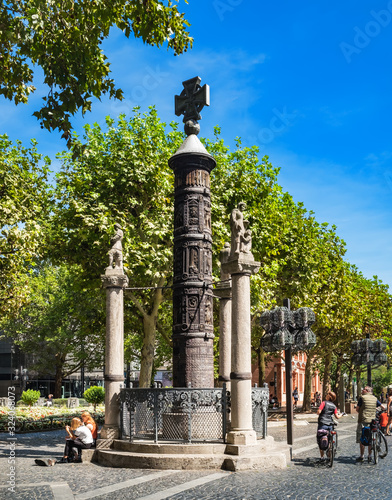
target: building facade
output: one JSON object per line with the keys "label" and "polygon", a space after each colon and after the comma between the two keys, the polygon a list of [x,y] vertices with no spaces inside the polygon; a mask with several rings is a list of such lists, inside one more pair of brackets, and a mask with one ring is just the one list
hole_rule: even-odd
{"label": "building facade", "polygon": [[[266,363],[265,372],[265,381],[269,387],[270,393],[278,398],[279,406],[286,406],[286,392],[284,351],[282,351],[281,356],[272,357],[270,361]],[[306,353],[301,352],[296,354],[292,354],[292,368],[293,388],[298,387],[299,398],[298,403],[301,407],[304,399],[305,381],[305,370],[307,357]],[[317,370],[312,376],[311,389],[311,398],[313,399],[315,392],[321,392],[322,388],[322,381]],[[259,369],[256,363],[252,365],[252,384],[258,384],[259,378]]]}

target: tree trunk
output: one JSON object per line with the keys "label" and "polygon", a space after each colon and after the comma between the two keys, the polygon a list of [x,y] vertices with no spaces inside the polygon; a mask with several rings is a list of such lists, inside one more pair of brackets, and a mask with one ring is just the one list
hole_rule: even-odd
{"label": "tree trunk", "polygon": [[139,380],[139,387],[148,388],[151,386],[152,380],[152,376],[154,356],[155,349],[156,335],[156,318],[149,316],[145,316],[143,319],[143,328],[144,332],[143,345],[141,353],[141,366]]}
{"label": "tree trunk", "polygon": [[336,405],[340,410],[342,413],[344,410],[344,391],[342,385],[343,387],[344,380],[343,382],[342,368],[343,356],[339,355],[336,365],[335,384],[335,393],[337,398],[335,403]]}
{"label": "tree trunk", "polygon": [[311,357],[307,355],[307,359],[305,367],[305,375],[304,394],[303,407],[303,411],[310,411],[311,409],[311,393],[312,371],[312,361]]}
{"label": "tree trunk", "polygon": [[357,386],[357,401],[361,395],[362,388],[361,373],[361,368],[359,368],[356,370]]}
{"label": "tree trunk", "polygon": [[354,371],[352,366],[350,366],[348,377],[347,392],[348,390],[349,395],[349,399],[352,399],[353,397],[352,385],[353,379],[353,375]]}
{"label": "tree trunk", "polygon": [[258,348],[258,360],[259,376],[258,383],[259,387],[263,387],[263,385],[265,381],[265,352],[262,348]]}
{"label": "tree trunk", "polygon": [[325,362],[325,366],[323,378],[323,382],[322,391],[323,391],[322,396],[322,400],[324,400],[327,392],[328,392],[330,385],[330,373],[332,361],[332,353],[330,352],[326,355]]}
{"label": "tree trunk", "polygon": [[[154,292],[151,315],[144,312],[143,317],[143,331],[144,335],[143,340],[143,345],[141,353],[141,364],[139,380],[139,387],[148,388],[151,386],[152,380],[153,366],[156,340],[157,324],[159,306],[161,305],[163,298],[162,290],[158,288]],[[161,283],[160,281],[157,286],[163,286],[163,278]]]}
{"label": "tree trunk", "polygon": [[55,379],[54,394],[54,398],[61,398],[62,396],[62,384],[63,374],[62,365],[56,365]]}

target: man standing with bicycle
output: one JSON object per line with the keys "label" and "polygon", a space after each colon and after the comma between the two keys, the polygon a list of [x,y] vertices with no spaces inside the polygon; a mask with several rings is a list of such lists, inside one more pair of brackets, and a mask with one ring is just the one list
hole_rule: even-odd
{"label": "man standing with bicycle", "polygon": [[[376,416],[376,411],[378,406],[381,406],[381,404],[373,394],[373,389],[369,386],[365,386],[362,390],[362,392],[357,404],[356,409],[358,413],[358,422],[356,436],[356,442],[359,443],[360,449],[360,456],[355,460],[358,462],[364,462],[364,457],[365,445],[361,443],[362,429],[365,427],[370,426],[371,422]],[[368,461],[371,462],[371,442],[369,439],[368,452]]]}

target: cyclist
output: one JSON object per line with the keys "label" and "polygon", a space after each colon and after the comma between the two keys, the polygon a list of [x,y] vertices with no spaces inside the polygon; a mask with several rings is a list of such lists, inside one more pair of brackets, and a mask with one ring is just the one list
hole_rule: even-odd
{"label": "cyclist", "polygon": [[335,417],[338,419],[345,415],[343,413],[339,413],[335,404],[334,403],[336,399],[336,395],[333,391],[329,391],[326,396],[325,400],[320,405],[317,411],[318,416],[317,441],[319,446],[320,454],[320,463],[324,462],[325,458],[324,455],[324,451],[320,446],[322,437],[321,436],[322,433],[319,433],[320,430],[332,431],[333,417]]}
{"label": "cyclist", "polygon": [[[359,443],[360,449],[360,456],[355,460],[358,462],[364,462],[364,457],[365,446],[361,442],[362,430],[364,426],[369,426],[372,420],[375,419],[377,407],[381,406],[380,402],[373,394],[373,389],[369,386],[365,386],[362,390],[362,394],[359,399],[356,408],[357,413],[358,411],[358,422],[356,436],[356,442]],[[371,462],[371,445],[369,441],[368,450],[368,461]]]}

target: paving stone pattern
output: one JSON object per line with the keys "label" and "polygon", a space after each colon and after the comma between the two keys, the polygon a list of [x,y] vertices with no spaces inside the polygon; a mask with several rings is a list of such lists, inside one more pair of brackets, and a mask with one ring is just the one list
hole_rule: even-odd
{"label": "paving stone pattern", "polygon": [[[318,452],[315,441],[316,427],[315,418],[298,414],[294,429],[293,461],[286,470],[254,471],[232,473],[221,471],[167,471],[108,468],[93,464],[57,464],[52,467],[37,467],[34,462],[34,458],[61,458],[63,450],[65,433],[60,431],[24,434],[17,435],[16,458],[16,489],[14,494],[7,491],[9,467],[8,460],[10,452],[9,442],[6,434],[0,434],[0,499],[37,500],[86,500],[90,498],[117,500],[216,500],[325,499],[364,500],[379,497],[385,499],[392,498],[388,488],[388,480],[392,472],[392,452],[376,466],[372,464],[354,462],[359,450],[355,440],[356,419],[347,416],[340,420],[337,428],[339,436],[339,454],[332,469],[317,465]],[[286,429],[282,421],[269,424],[269,433],[278,441],[286,440]],[[392,438],[388,438],[388,445],[392,447]]]}

